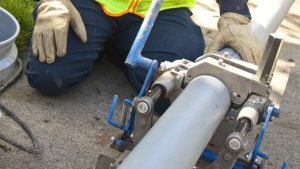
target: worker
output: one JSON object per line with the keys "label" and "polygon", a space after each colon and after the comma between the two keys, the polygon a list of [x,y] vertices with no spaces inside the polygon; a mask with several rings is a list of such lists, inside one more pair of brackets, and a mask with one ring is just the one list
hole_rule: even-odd
{"label": "worker", "polygon": [[[86,79],[91,72],[96,61],[103,56],[104,50],[106,46],[113,48],[112,52],[107,55],[108,59],[120,66],[124,65],[124,61],[127,56],[151,2],[150,0],[41,0],[34,12],[34,16],[35,24],[32,37],[31,49],[26,70],[27,77],[30,85],[47,95],[53,96],[61,94]],[[205,48],[205,44],[201,28],[194,23],[191,18],[192,12],[189,10],[196,4],[196,0],[165,0],[153,28],[142,52],[142,56],[152,59],[156,59],[159,63],[165,61],[172,61],[184,58],[193,61],[204,53]],[[220,17],[218,23],[218,32],[212,43],[206,47],[206,51],[212,51],[220,49],[226,46],[230,46],[238,52],[243,60],[256,64],[258,63],[261,56],[261,52],[256,39],[250,28],[249,24],[251,17],[247,4],[247,0],[218,0],[220,11]],[[140,87],[145,73],[135,69],[127,68],[125,71],[130,82],[136,90]]]}

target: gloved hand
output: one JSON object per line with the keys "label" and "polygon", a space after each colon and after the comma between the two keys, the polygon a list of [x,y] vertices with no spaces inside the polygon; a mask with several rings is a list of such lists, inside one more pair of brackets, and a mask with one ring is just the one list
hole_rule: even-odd
{"label": "gloved hand", "polygon": [[236,13],[227,12],[227,13],[222,14],[218,22],[218,29],[219,31],[213,41],[206,47],[205,52],[209,52],[219,50],[227,46],[231,47],[237,51],[240,55],[243,60],[255,64],[259,64],[262,54],[262,50],[258,41],[253,33],[249,24],[251,20],[247,17]]}
{"label": "gloved hand", "polygon": [[81,17],[79,13],[73,5],[70,0],[41,0],[40,6],[38,8],[38,13],[33,33],[32,42],[32,49],[34,56],[38,56],[41,63],[42,62],[53,63],[55,60],[55,56],[61,57],[65,55],[67,50],[67,42],[69,26],[70,24],[74,31],[83,43],[87,41],[87,37],[85,27]]}

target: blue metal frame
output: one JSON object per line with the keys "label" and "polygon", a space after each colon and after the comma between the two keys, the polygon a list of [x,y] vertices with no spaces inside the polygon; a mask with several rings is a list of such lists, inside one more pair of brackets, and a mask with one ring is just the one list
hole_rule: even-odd
{"label": "blue metal frame", "polygon": [[271,104],[272,105],[268,106],[267,115],[264,123],[260,133],[259,136],[259,137],[255,146],[253,150],[254,151],[250,153],[251,155],[250,165],[251,167],[249,168],[254,169],[256,168],[255,163],[255,159],[257,158],[258,154],[262,154],[264,153],[260,153],[259,150],[261,146],[263,138],[264,138],[264,135],[266,131],[268,124],[272,116],[272,111],[273,113],[274,106]]}
{"label": "blue metal frame", "polygon": [[[113,120],[114,113],[118,98],[118,96],[116,95],[114,95],[113,100],[108,113],[108,120],[109,124],[110,124],[115,127],[118,128],[122,129],[120,130],[126,130],[124,129],[130,128],[130,127],[126,125],[124,126],[119,123],[119,122]],[[128,99],[124,99],[123,104],[131,106],[132,105],[132,101]],[[132,116],[132,115],[133,114],[129,115]]]}
{"label": "blue metal frame", "polygon": [[279,109],[275,108],[275,105],[272,103],[269,104],[267,111],[267,115],[264,123],[260,133],[256,144],[253,150],[253,152],[251,152],[252,156],[251,155],[250,165],[251,167],[249,168],[254,169],[255,167],[255,162],[254,162],[258,155],[259,156],[263,158],[268,159],[268,156],[265,154],[259,151],[260,147],[261,147],[262,141],[264,137],[268,124],[269,123],[272,116],[275,117],[279,117]]}
{"label": "blue metal frame", "polygon": [[[135,118],[135,110],[133,109],[131,109],[130,116],[128,122],[124,125],[122,125],[118,122],[113,120],[115,109],[117,103],[118,97],[117,95],[114,95],[112,103],[108,112],[108,122],[113,126],[122,130],[126,136],[130,136],[131,132],[133,131]],[[145,80],[139,93],[137,97],[142,97],[145,93],[149,86],[153,75],[157,67],[157,62],[156,60],[152,61],[152,62],[147,74]],[[124,99],[123,104],[126,105],[131,106],[133,105],[133,101],[129,99]]]}
{"label": "blue metal frame", "polygon": [[284,162],[281,169],[287,169],[288,168],[288,164],[285,162]]}

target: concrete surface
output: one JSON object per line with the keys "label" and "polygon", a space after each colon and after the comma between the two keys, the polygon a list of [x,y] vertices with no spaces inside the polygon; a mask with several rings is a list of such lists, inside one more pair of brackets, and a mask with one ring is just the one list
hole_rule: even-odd
{"label": "concrete surface", "polygon": [[[106,113],[109,107],[113,95],[117,94],[122,98],[132,98],[135,94],[133,90],[126,80],[121,72],[107,61],[103,60],[96,64],[94,71],[88,79],[83,83],[70,92],[58,97],[50,97],[44,96],[28,86],[25,76],[23,74],[19,81],[0,96],[0,101],[12,110],[18,113],[21,118],[26,121],[41,143],[43,150],[40,155],[31,155],[23,152],[7,144],[0,140],[0,169],[89,169],[94,167],[98,156],[100,152],[110,141],[110,137],[116,134],[117,130],[107,124],[106,119]],[[280,61],[277,71],[277,83],[279,87],[275,92],[281,105],[282,114],[280,119],[275,119],[268,129],[264,141],[263,148],[272,158],[269,163],[269,168],[279,168],[282,161],[286,161],[290,164],[290,169],[300,169],[300,111],[300,94],[299,90],[300,86],[300,69],[298,65],[300,62],[300,43],[299,34],[300,23],[299,19],[300,13],[300,0],[297,0],[290,12],[288,16],[279,29],[279,32],[285,36],[286,41],[283,46],[280,56]],[[0,119],[0,132],[18,140],[19,142],[29,144],[28,138],[22,132],[9,118],[5,116]],[[213,21],[209,25],[214,25],[218,17],[217,7],[212,0],[202,0],[198,7],[210,12],[202,15],[204,18],[211,17]],[[290,71],[291,72],[288,84],[284,94],[281,86],[284,85]],[[251,6],[255,7],[257,1],[250,1]],[[207,27],[214,30],[214,26]],[[296,65],[293,69],[290,68]]]}

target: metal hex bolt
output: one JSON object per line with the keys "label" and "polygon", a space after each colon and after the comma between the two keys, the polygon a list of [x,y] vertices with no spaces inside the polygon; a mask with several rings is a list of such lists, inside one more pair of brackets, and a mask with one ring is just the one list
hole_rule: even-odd
{"label": "metal hex bolt", "polygon": [[142,113],[143,114],[147,113],[149,109],[149,108],[148,104],[142,101],[137,104],[137,108],[138,112]]}
{"label": "metal hex bolt", "polygon": [[109,169],[115,169],[115,165],[112,163],[111,162]]}
{"label": "metal hex bolt", "polygon": [[224,57],[227,58],[230,56],[228,52],[227,51],[224,53]]}
{"label": "metal hex bolt", "polygon": [[230,149],[234,150],[232,151],[237,151],[241,148],[242,144],[240,140],[236,138],[233,138],[229,140],[228,144]]}
{"label": "metal hex bolt", "polygon": [[255,158],[254,162],[255,162],[257,165],[259,161],[258,158]]}
{"label": "metal hex bolt", "polygon": [[248,160],[250,159],[250,157],[249,153],[247,153],[243,156]]}

